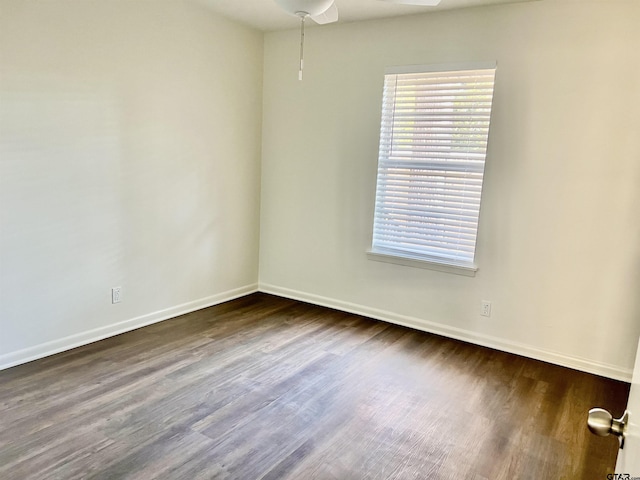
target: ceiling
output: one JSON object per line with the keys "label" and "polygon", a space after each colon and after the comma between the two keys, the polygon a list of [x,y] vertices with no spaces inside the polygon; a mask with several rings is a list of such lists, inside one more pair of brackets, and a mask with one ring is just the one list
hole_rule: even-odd
{"label": "ceiling", "polygon": [[[335,0],[340,16],[339,23],[422,13],[477,6],[525,2],[538,0],[443,0],[438,7],[423,7],[402,5],[375,0]],[[263,31],[269,31],[296,28],[299,24],[299,18],[286,13],[272,0],[196,0],[214,11],[227,17]]]}

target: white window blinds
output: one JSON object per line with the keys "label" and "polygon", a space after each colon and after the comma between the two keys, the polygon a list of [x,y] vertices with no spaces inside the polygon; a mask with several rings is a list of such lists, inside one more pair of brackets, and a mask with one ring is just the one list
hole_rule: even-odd
{"label": "white window blinds", "polygon": [[473,267],[495,74],[495,64],[462,69],[448,67],[446,71],[397,71],[385,74],[382,112],[372,252],[466,267]]}

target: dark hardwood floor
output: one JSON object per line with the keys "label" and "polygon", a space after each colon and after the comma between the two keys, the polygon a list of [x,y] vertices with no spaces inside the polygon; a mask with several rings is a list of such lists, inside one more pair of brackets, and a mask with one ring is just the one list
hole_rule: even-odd
{"label": "dark hardwood floor", "polygon": [[0,372],[0,478],[5,479],[292,479],[463,479],[467,480],[534,479],[604,480],[616,461],[617,440],[588,434],[585,415],[592,406],[604,406],[619,416],[629,395],[627,384],[349,314],[266,295],[256,294]]}

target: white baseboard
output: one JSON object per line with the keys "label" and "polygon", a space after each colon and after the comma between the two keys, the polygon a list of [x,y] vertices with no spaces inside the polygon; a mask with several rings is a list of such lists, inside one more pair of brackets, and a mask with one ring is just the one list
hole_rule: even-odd
{"label": "white baseboard", "polygon": [[587,359],[564,354],[500,338],[421,319],[374,308],[273,285],[260,283],[258,291],[331,308],[372,318],[451,338],[542,361],[630,383],[632,376],[632,370],[613,365],[597,362]]}
{"label": "white baseboard", "polygon": [[231,300],[256,292],[258,288],[257,283],[248,285],[158,311],[113,324],[83,332],[6,354],[0,355],[0,370],[55,354],[136,329]]}
{"label": "white baseboard", "polygon": [[259,291],[352,313],[483,346],[618,380],[630,383],[632,376],[632,370],[583,358],[543,349],[533,346],[417,318],[291,289],[268,284],[252,284],[197,300],[113,324],[48,342],[0,356],[0,370],[52,355],[129,331],[238,298]]}

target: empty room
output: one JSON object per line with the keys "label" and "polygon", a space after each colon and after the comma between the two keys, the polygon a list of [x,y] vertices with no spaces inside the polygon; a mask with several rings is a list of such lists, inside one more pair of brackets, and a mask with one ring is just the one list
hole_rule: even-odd
{"label": "empty room", "polygon": [[600,480],[640,476],[640,368],[637,353],[640,331],[640,1],[625,0],[0,0],[0,479],[338,479]]}

